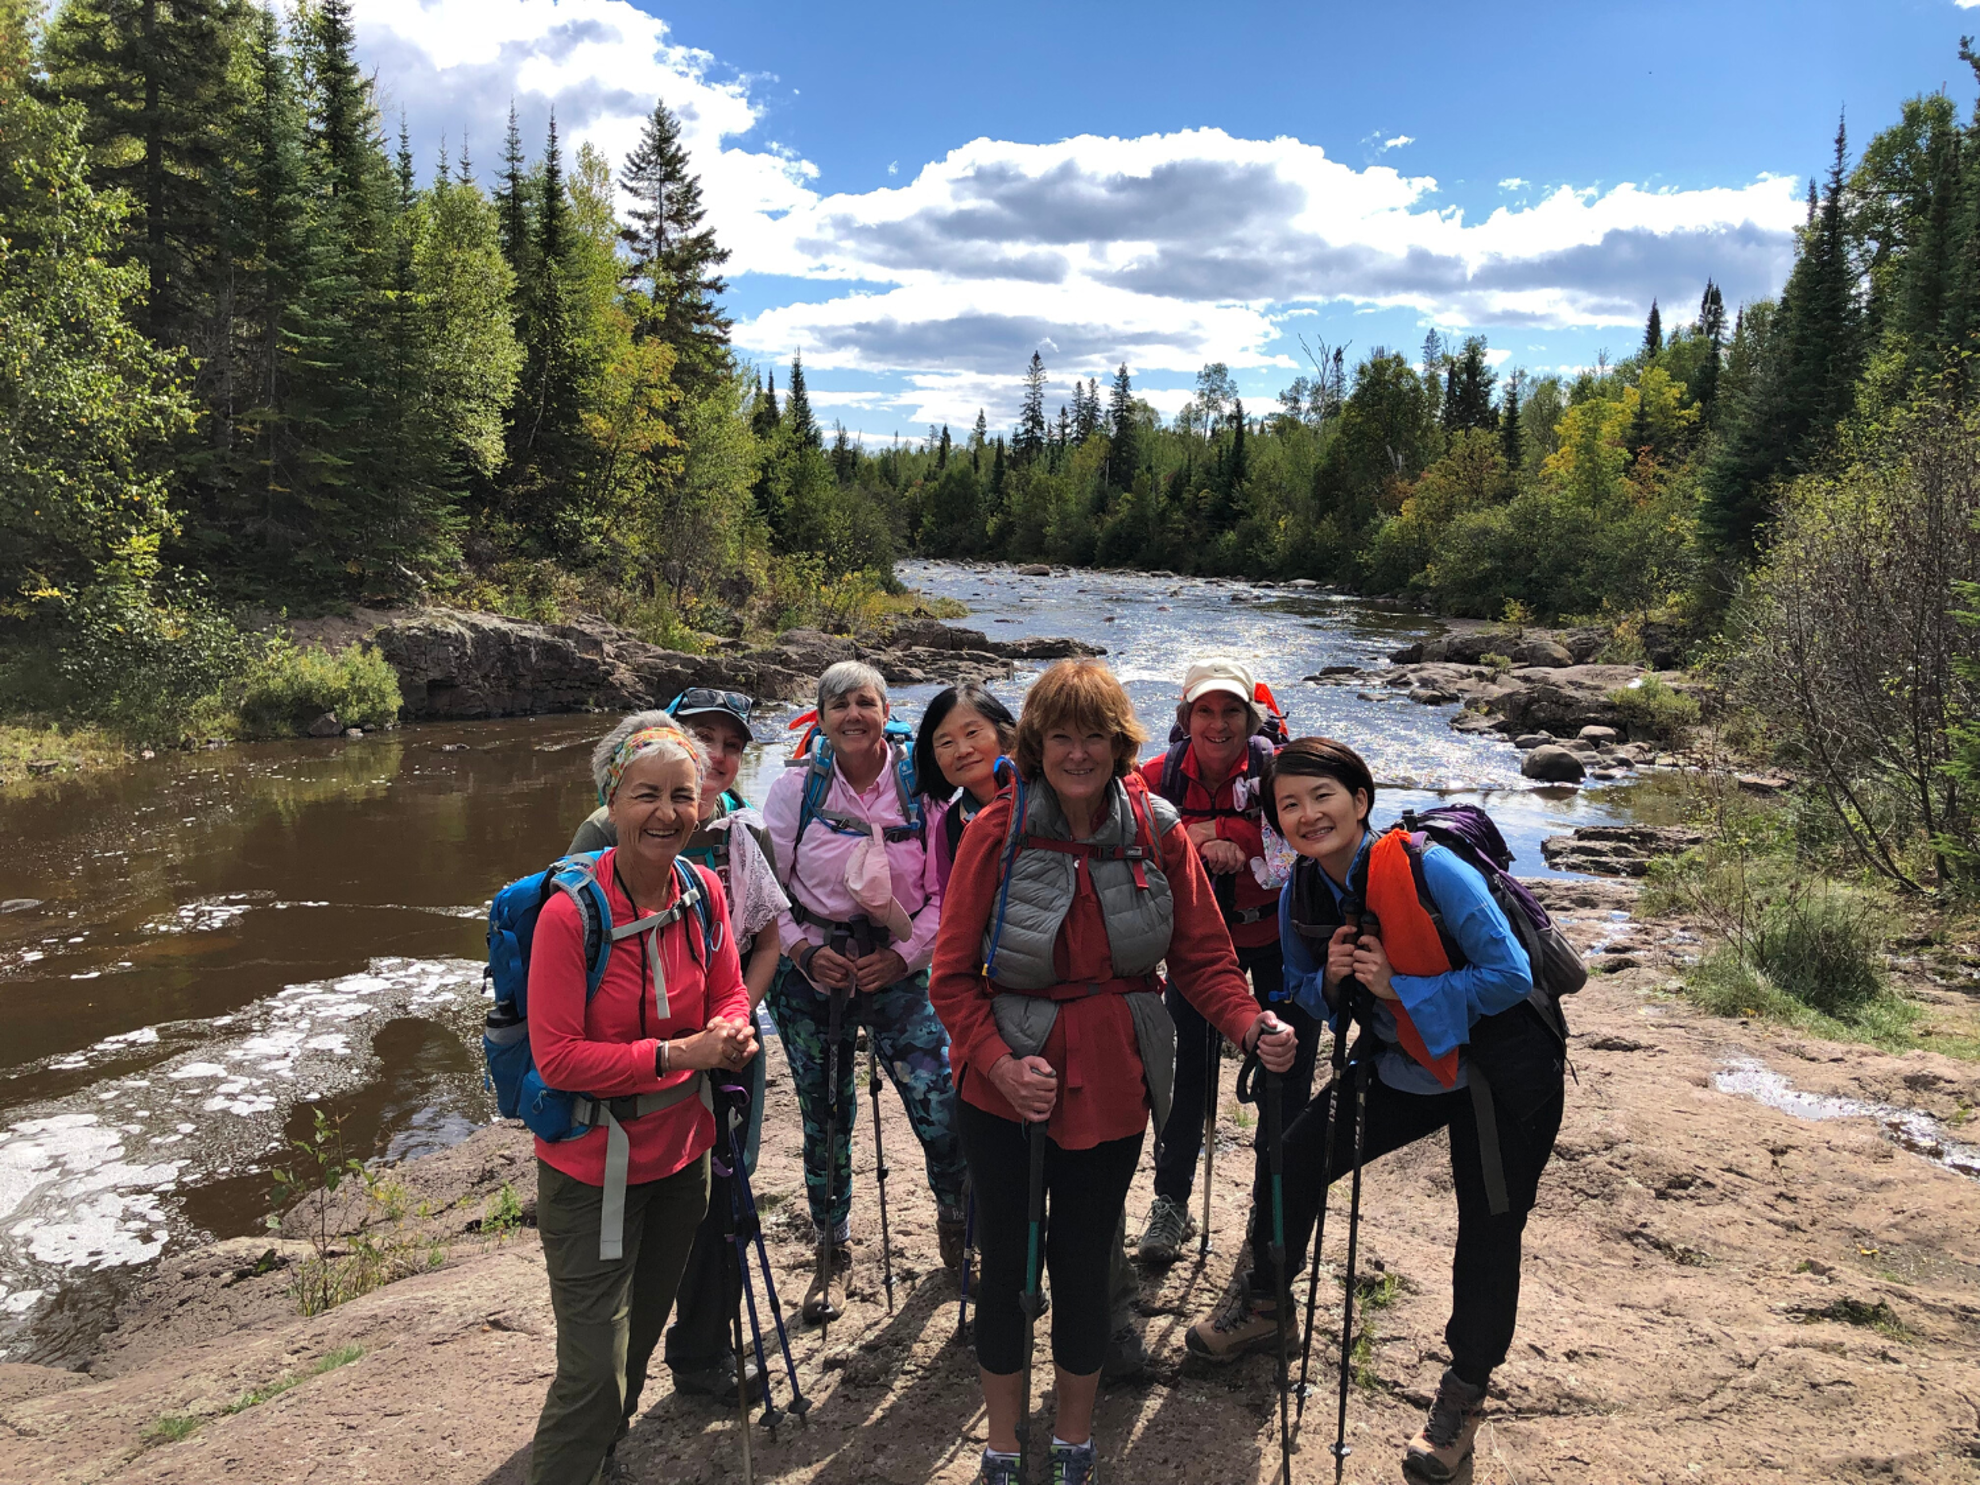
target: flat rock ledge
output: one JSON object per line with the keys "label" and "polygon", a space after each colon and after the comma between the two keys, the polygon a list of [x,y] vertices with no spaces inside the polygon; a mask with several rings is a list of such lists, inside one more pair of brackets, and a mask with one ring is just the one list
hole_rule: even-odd
{"label": "flat rock ledge", "polygon": [[1041,638],[1002,643],[977,632],[923,619],[907,620],[885,635],[859,639],[808,629],[793,629],[760,646],[729,639],[708,655],[667,650],[593,617],[562,624],[537,624],[486,613],[435,608],[387,619],[367,635],[399,675],[407,721],[463,720],[588,710],[628,710],[659,704],[693,685],[742,690],[765,702],[804,699],[823,670],[842,659],[863,659],[879,668],[891,684],[1004,680],[1018,663],[1105,652],[1071,639]]}

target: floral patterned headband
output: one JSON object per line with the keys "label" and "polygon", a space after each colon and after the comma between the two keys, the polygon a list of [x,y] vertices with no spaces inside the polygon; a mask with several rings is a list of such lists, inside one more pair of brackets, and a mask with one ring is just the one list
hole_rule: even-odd
{"label": "floral patterned headband", "polygon": [[698,742],[685,731],[675,726],[652,726],[633,732],[618,745],[606,769],[605,778],[599,789],[599,804],[609,806],[630,763],[647,751],[663,743],[674,743],[684,748],[694,760],[698,771],[705,769],[705,761]]}

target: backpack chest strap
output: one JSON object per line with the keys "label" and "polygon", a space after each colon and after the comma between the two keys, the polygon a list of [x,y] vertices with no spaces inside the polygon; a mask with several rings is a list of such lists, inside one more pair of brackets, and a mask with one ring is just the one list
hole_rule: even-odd
{"label": "backpack chest strap", "polygon": [[661,931],[672,925],[700,901],[700,886],[691,886],[683,886],[674,903],[664,910],[612,928],[610,938],[614,944],[631,937],[643,935],[645,940],[645,961],[649,965],[656,1017],[663,1022],[672,1016],[660,939]]}
{"label": "backpack chest strap", "polygon": [[1079,842],[1027,834],[1022,839],[1023,848],[1045,850],[1095,861],[1125,862],[1130,866],[1135,886],[1141,890],[1147,890],[1148,883],[1143,863],[1149,858],[1149,852],[1138,843],[1126,845],[1107,845],[1090,842]]}

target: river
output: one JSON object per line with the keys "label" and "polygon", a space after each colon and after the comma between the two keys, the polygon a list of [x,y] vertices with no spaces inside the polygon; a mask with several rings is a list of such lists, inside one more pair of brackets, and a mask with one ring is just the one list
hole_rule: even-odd
{"label": "river", "polygon": [[[603,719],[582,715],[404,728],[359,739],[256,745],[177,755],[0,799],[0,899],[35,902],[0,914],[0,992],[8,1033],[0,1042],[0,1359],[61,1364],[87,1356],[122,1293],[172,1246],[260,1230],[280,1142],[309,1132],[312,1103],[339,1114],[353,1154],[401,1158],[445,1147],[493,1115],[479,1075],[480,965],[485,904],[499,885],[554,858],[592,803],[586,757]],[[1384,785],[1377,818],[1444,792],[1487,802],[1529,873],[1544,872],[1538,840],[1563,828],[1626,818],[1627,789],[1532,790],[1509,742],[1450,731],[1451,709],[1299,682],[1326,664],[1369,665],[1436,626],[1330,596],[1234,583],[1082,572],[1039,577],[952,564],[908,563],[898,570],[910,585],[970,604],[969,624],[1000,638],[1064,634],[1104,645],[1154,738],[1166,737],[1180,675],[1193,655],[1224,652],[1249,659],[1283,702],[1295,734],[1330,732],[1363,750]],[[785,709],[764,715],[742,781],[755,800],[782,762]],[[899,692],[896,711],[913,721],[936,687]],[[1015,703],[1036,667],[1001,689]]]}

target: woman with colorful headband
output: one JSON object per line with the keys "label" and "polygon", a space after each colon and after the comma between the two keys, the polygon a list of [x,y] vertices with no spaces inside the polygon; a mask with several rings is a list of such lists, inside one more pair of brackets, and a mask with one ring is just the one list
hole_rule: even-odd
{"label": "woman with colorful headband", "polygon": [[1028,1416],[1026,1331],[1019,1296],[1027,1276],[1031,1161],[1037,1152],[1050,1202],[1043,1257],[1051,1279],[1056,1407],[1051,1460],[1057,1485],[1088,1485],[1097,1478],[1091,1419],[1110,1329],[1108,1271],[1150,1113],[1163,1119],[1174,1060],[1174,1028],[1162,1003],[1161,964],[1184,996],[1226,1036],[1279,1073],[1293,1065],[1294,1034],[1253,1002],[1204,870],[1173,809],[1132,770],[1144,733],[1118,680],[1098,661],[1066,661],[1051,666],[1026,694],[1014,754],[1022,786],[988,804],[966,832],[948,886],[929,992],[951,1036],[982,1259],[976,1342],[989,1431],[978,1479],[984,1485],[1014,1485],[1019,1476],[1019,1419]]}
{"label": "woman with colorful headband", "polygon": [[594,779],[619,844],[601,854],[595,872],[611,913],[611,949],[597,990],[588,995],[585,928],[572,898],[554,892],[537,918],[528,971],[529,1039],[535,1066],[547,1087],[581,1093],[600,1113],[587,1134],[552,1144],[538,1139],[538,1224],[557,1325],[557,1369],[539,1418],[528,1476],[532,1485],[594,1480],[628,1426],[706,1203],[714,1122],[701,1096],[706,1070],[736,1072],[758,1053],[748,999],[720,882],[702,867],[685,868],[710,909],[706,917],[689,909],[675,862],[700,820],[702,761],[698,744],[671,722],[633,730],[594,758]]}

